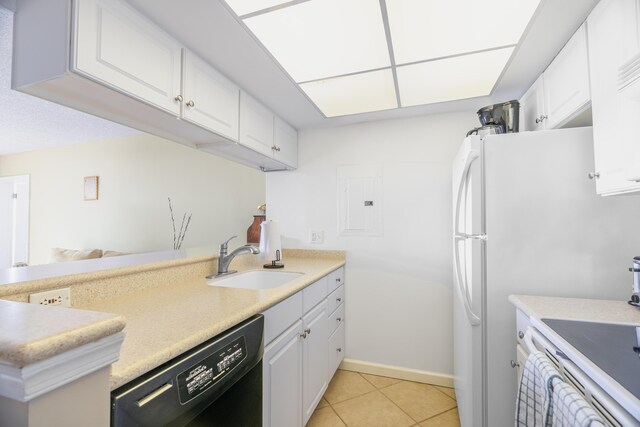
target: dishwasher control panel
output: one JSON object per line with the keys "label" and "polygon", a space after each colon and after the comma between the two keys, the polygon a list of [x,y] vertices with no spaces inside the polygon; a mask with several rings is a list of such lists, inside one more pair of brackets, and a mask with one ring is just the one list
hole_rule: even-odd
{"label": "dishwasher control panel", "polygon": [[240,336],[232,342],[216,350],[210,355],[188,369],[177,375],[176,379],[180,403],[183,405],[196,397],[208,389],[222,379],[241,363],[246,357],[247,353],[244,335]]}

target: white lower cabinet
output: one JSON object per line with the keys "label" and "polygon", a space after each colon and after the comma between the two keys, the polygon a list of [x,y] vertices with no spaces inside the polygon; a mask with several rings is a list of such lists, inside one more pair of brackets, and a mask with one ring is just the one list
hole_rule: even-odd
{"label": "white lower cabinet", "polygon": [[302,378],[303,386],[303,406],[304,412],[303,416],[305,425],[308,421],[327,388],[329,379],[328,376],[328,354],[327,347],[328,343],[327,326],[327,303],[324,301],[317,306],[304,316],[303,321],[303,374]]}
{"label": "white lower cabinet", "polygon": [[[344,355],[344,306],[341,285],[338,294],[331,284],[338,277],[343,284],[344,271],[342,267],[264,312],[265,320],[265,348],[263,360],[263,427],[301,427],[306,424],[316,408]],[[337,295],[340,299],[339,304],[331,304],[329,300]]]}
{"label": "white lower cabinet", "polygon": [[302,426],[302,409],[300,397],[302,393],[301,387],[302,369],[302,342],[301,337],[302,321],[298,320],[295,324],[265,348],[263,359],[263,426]]}

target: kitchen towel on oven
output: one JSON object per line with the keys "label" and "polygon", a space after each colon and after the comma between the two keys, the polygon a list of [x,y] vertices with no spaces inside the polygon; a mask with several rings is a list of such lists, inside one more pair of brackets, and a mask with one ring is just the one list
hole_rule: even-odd
{"label": "kitchen towel on oven", "polygon": [[552,418],[554,427],[605,427],[604,421],[577,391],[567,383],[563,382],[558,384],[554,385],[552,400],[552,405],[553,411]]}
{"label": "kitchen towel on oven", "polygon": [[534,351],[529,354],[524,367],[517,398],[516,405],[515,423],[516,427],[547,427],[551,426],[552,416],[552,393],[554,385],[562,381],[560,374],[550,360],[541,351]]}

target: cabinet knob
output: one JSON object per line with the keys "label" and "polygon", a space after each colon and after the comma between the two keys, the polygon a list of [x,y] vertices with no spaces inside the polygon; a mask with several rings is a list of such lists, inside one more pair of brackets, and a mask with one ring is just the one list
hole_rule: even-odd
{"label": "cabinet knob", "polygon": [[342,301],[342,299],[340,298],[336,298],[336,302],[338,302],[338,303]]}
{"label": "cabinet knob", "polygon": [[342,352],[342,347],[341,349],[340,347],[335,350],[338,352]]}
{"label": "cabinet knob", "polygon": [[273,151],[277,151],[278,152],[280,151],[280,147],[278,147],[274,145],[271,147]]}
{"label": "cabinet knob", "polygon": [[525,334],[521,331],[518,332],[518,337],[521,339],[523,339]]}
{"label": "cabinet knob", "polygon": [[307,335],[307,333],[305,332],[299,335],[299,336],[304,339],[306,339]]}
{"label": "cabinet knob", "polygon": [[340,317],[336,318],[337,323],[338,322],[341,322],[343,320],[341,319],[343,318]]}
{"label": "cabinet knob", "polygon": [[521,365],[513,360],[511,360],[510,363],[511,367],[514,368],[518,367]]}
{"label": "cabinet knob", "polygon": [[541,115],[540,117],[535,119],[536,124],[540,124],[541,123],[546,119],[549,117],[545,115]]}
{"label": "cabinet knob", "polygon": [[194,101],[193,100],[189,100],[186,104],[187,107],[193,108],[195,105]]}
{"label": "cabinet knob", "polygon": [[588,177],[590,180],[597,179],[601,176],[600,175],[599,172],[590,172],[589,174],[588,172]]}
{"label": "cabinet knob", "polygon": [[341,278],[336,278],[336,282],[339,283],[341,283]]}
{"label": "cabinet knob", "polygon": [[308,328],[304,330],[305,335],[310,334],[311,334],[311,330],[312,329]]}
{"label": "cabinet knob", "polygon": [[182,102],[183,100],[183,99],[182,95],[178,95],[173,99],[178,102]]}

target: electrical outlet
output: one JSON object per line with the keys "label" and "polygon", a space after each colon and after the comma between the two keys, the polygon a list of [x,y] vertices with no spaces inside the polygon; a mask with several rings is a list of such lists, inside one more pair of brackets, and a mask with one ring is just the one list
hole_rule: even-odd
{"label": "electrical outlet", "polygon": [[36,304],[58,306],[66,307],[70,307],[70,288],[64,288],[60,289],[51,290],[32,294],[29,295],[29,303]]}
{"label": "electrical outlet", "polygon": [[324,243],[324,231],[322,230],[310,230],[309,233],[309,242],[313,244],[320,244]]}

